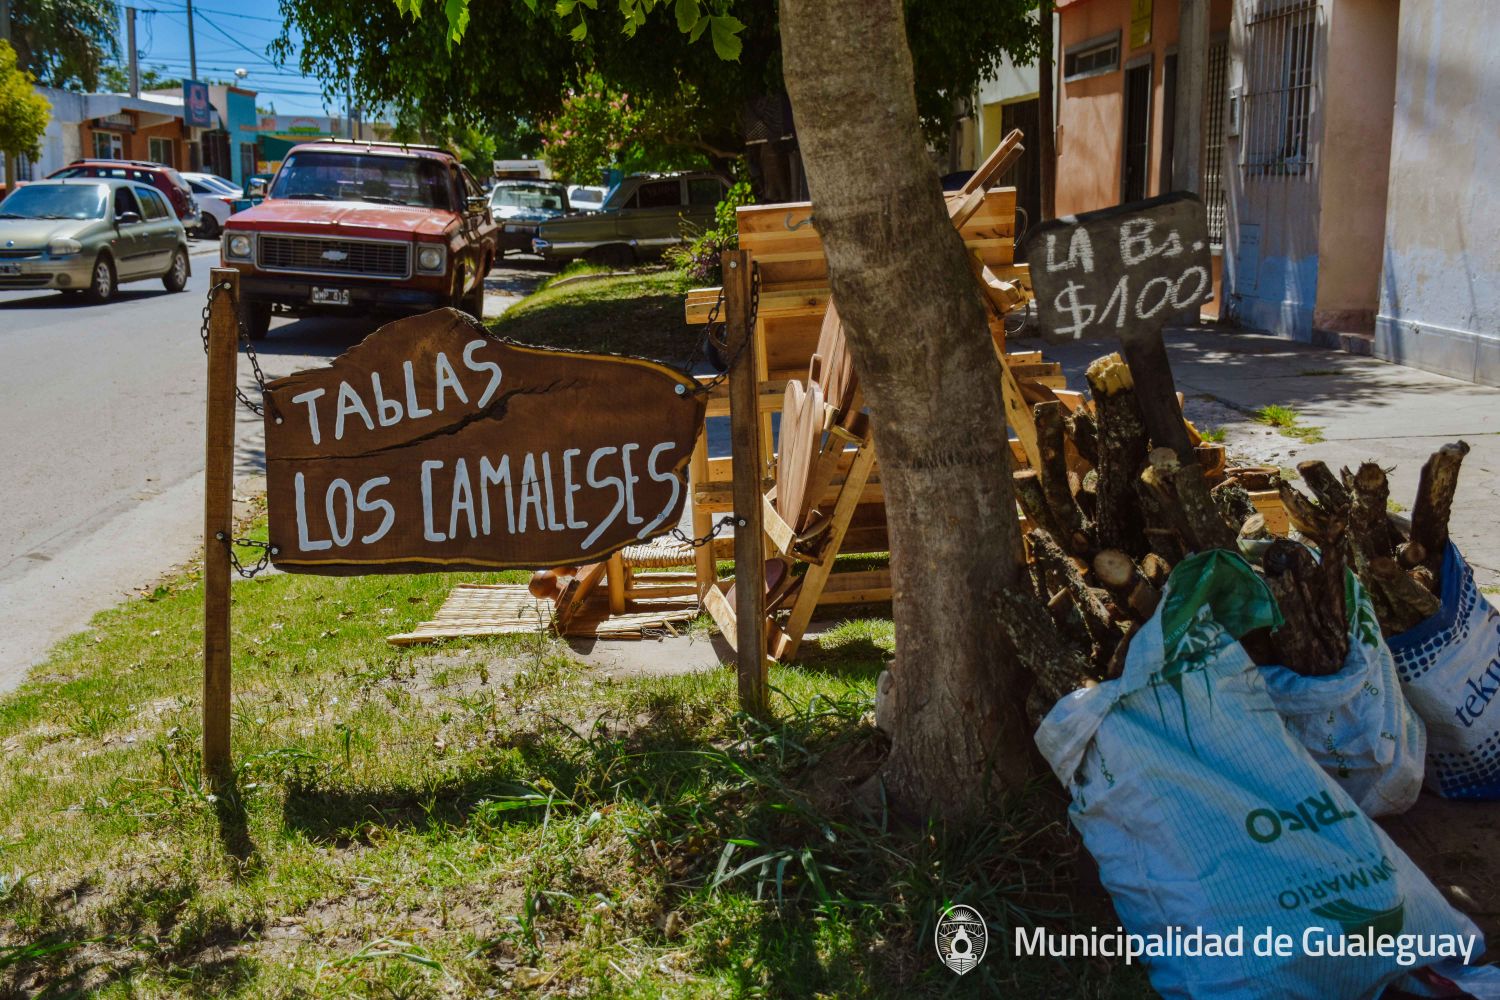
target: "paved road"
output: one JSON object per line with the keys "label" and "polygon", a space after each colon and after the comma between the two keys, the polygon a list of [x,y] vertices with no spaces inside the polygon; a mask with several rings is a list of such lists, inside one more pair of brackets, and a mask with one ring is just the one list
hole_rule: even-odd
{"label": "paved road", "polygon": [[[90,617],[195,556],[201,533],[205,363],[198,331],[213,254],[194,253],[192,277],[185,293],[166,293],[158,281],[125,285],[117,301],[98,307],[76,303],[55,293],[0,292],[0,544],[0,692],[14,687],[54,641],[85,626]],[[353,345],[376,325],[373,320],[277,320],[259,352],[268,378],[315,365]],[[496,270],[490,277],[486,314],[494,315],[544,275],[523,265]],[[257,476],[262,466],[262,434],[254,414],[241,411],[237,435],[239,476]],[[248,365],[242,364],[242,383],[249,387]]]}

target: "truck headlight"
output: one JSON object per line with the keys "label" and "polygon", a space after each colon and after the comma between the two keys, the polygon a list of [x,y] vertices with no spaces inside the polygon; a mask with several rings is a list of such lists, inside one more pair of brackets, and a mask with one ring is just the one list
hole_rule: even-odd
{"label": "truck headlight", "polygon": [[250,259],[252,251],[252,241],[250,236],[246,234],[230,234],[225,239],[226,256],[230,258]]}
{"label": "truck headlight", "polygon": [[420,247],[417,256],[418,271],[434,273],[440,273],[445,270],[446,256],[446,248],[436,245],[429,245]]}
{"label": "truck headlight", "polygon": [[82,251],[82,245],[78,240],[60,237],[52,239],[47,246],[48,256],[59,257],[75,255]]}

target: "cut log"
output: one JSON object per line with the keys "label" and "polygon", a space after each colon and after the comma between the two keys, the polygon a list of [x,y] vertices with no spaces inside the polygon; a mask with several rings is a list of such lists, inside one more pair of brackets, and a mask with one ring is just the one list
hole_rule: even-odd
{"label": "cut log", "polygon": [[1033,556],[1058,585],[1067,589],[1082,618],[1095,663],[1101,663],[1113,648],[1113,629],[1110,615],[1103,602],[1085,582],[1077,564],[1057,543],[1051,536],[1041,531],[1031,531],[1027,536]]}
{"label": "cut log", "polygon": [[1375,462],[1364,462],[1350,479],[1352,501],[1349,507],[1348,524],[1352,542],[1363,554],[1365,560],[1380,559],[1395,559],[1398,538],[1389,521],[1389,485],[1386,471]]}
{"label": "cut log", "polygon": [[1211,497],[1202,469],[1196,462],[1183,463],[1173,448],[1159,447],[1150,451],[1149,458],[1153,471],[1163,480],[1169,482],[1188,527],[1192,547],[1198,551],[1214,548],[1236,549],[1236,531],[1229,526]]}
{"label": "cut log", "polygon": [[1044,530],[1056,538],[1060,533],[1057,523],[1043,493],[1039,475],[1036,470],[1025,469],[1013,473],[1013,489],[1018,503],[1033,527]]}
{"label": "cut log", "polygon": [[1384,635],[1388,637],[1408,630],[1437,612],[1441,602],[1430,590],[1402,569],[1394,559],[1377,559],[1370,562],[1359,576],[1369,593]]}
{"label": "cut log", "polygon": [[1145,461],[1148,448],[1147,432],[1135,398],[1129,369],[1117,354],[1094,360],[1086,372],[1094,405],[1097,434],[1096,543],[1103,548],[1118,548],[1133,556],[1142,556],[1149,550],[1145,533],[1146,522],[1137,493],[1137,477]]}
{"label": "cut log", "polygon": [[1397,549],[1397,562],[1403,569],[1412,570],[1423,565],[1426,560],[1426,549],[1421,543],[1414,541],[1408,541],[1399,545]]}
{"label": "cut log", "polygon": [[1137,622],[1146,620],[1154,611],[1159,601],[1160,594],[1146,579],[1134,561],[1125,552],[1115,549],[1105,549],[1096,554],[1092,562],[1094,577]]}
{"label": "cut log", "polygon": [[1309,460],[1301,463],[1297,466],[1298,472],[1324,508],[1330,511],[1347,510],[1351,503],[1351,495],[1344,483],[1321,461]]}
{"label": "cut log", "polygon": [[1036,404],[1033,410],[1040,461],[1039,474],[1042,492],[1060,533],[1055,536],[1057,541],[1075,555],[1086,555],[1090,549],[1090,529],[1072,493],[1067,466],[1063,408],[1059,401]]}
{"label": "cut log", "polygon": [[1230,526],[1241,526],[1249,519],[1260,516],[1248,492],[1237,483],[1232,481],[1225,481],[1211,489],[1211,495],[1221,515]]}
{"label": "cut log", "polygon": [[1322,548],[1334,544],[1343,531],[1343,521],[1334,519],[1329,513],[1290,484],[1280,480],[1277,489],[1291,525],[1301,534]]}
{"label": "cut log", "polygon": [[1164,559],[1156,553],[1149,553],[1140,560],[1140,568],[1146,580],[1159,591],[1165,586],[1171,571],[1171,565]]}
{"label": "cut log", "polygon": [[1422,545],[1426,552],[1423,564],[1436,576],[1441,576],[1442,561],[1448,539],[1448,529],[1452,503],[1462,462],[1470,449],[1462,440],[1441,446],[1424,465],[1420,476],[1417,495],[1411,518],[1411,540]]}
{"label": "cut log", "polygon": [[1024,594],[1009,589],[1000,591],[995,609],[1015,660],[1035,678],[1037,686],[1050,704],[1076,690],[1099,683],[1098,673],[1084,655],[1063,643],[1041,604]]}
{"label": "cut log", "polygon": [[1091,466],[1097,466],[1099,461],[1098,438],[1098,429],[1093,413],[1082,406],[1068,414],[1066,421],[1067,432],[1080,456]]}
{"label": "cut log", "polygon": [[1149,550],[1157,555],[1169,565],[1174,565],[1182,560],[1190,550],[1190,533],[1180,507],[1156,471],[1148,467],[1142,470],[1136,480],[1136,498],[1146,526],[1144,532]]}
{"label": "cut log", "polygon": [[1345,603],[1345,565],[1336,548],[1323,551],[1320,561],[1304,545],[1288,540],[1277,540],[1268,547],[1262,561],[1266,580],[1276,599],[1286,624],[1271,634],[1271,643],[1280,664],[1304,676],[1328,676],[1342,669],[1348,648],[1348,630]]}

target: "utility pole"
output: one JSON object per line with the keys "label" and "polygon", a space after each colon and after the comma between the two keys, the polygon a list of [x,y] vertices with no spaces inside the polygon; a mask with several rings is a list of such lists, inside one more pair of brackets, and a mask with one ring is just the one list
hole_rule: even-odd
{"label": "utility pole", "polygon": [[136,34],[137,26],[137,9],[133,7],[126,7],[129,80],[129,93],[131,97],[136,98],[140,96],[140,80]]}
{"label": "utility pole", "polygon": [[1180,0],[1175,119],[1173,134],[1173,153],[1172,176],[1174,189],[1202,193],[1202,160],[1204,107],[1206,98],[1209,31],[1208,0]]}
{"label": "utility pole", "polygon": [[[0,0],[0,39],[9,44],[11,40],[11,0]],[[14,189],[17,171],[15,158],[8,153],[3,155],[3,178],[7,194]]]}
{"label": "utility pole", "polygon": [[1054,218],[1056,213],[1055,185],[1056,179],[1056,148],[1054,40],[1052,0],[1043,0],[1039,7],[1040,31],[1038,126],[1039,187],[1041,220],[1028,220],[1029,224]]}
{"label": "utility pole", "polygon": [[[196,60],[195,25],[192,0],[185,0],[189,50],[189,76],[192,81],[198,81]],[[190,169],[195,170],[201,169],[202,160],[198,137],[198,128],[190,125],[187,129],[188,143],[187,141],[188,164]],[[187,110],[184,105],[184,116]],[[183,96],[186,98],[186,89]]]}
{"label": "utility pole", "polygon": [[198,80],[196,61],[195,32],[194,27],[194,18],[192,0],[185,0],[188,33],[190,76],[192,80]]}

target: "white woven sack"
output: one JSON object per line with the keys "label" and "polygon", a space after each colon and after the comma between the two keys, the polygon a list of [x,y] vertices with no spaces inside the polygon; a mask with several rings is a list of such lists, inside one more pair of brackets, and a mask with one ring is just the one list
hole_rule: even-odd
{"label": "white woven sack", "polygon": [[[1096,861],[1126,931],[1139,935],[1166,934],[1171,927],[1224,936],[1243,930],[1247,941],[1266,929],[1302,942],[1306,931],[1341,941],[1363,934],[1454,935],[1470,939],[1476,954],[1483,951],[1482,936],[1314,761],[1281,721],[1258,669],[1234,637],[1278,618],[1266,586],[1238,556],[1219,549],[1186,559],[1176,568],[1156,614],[1133,639],[1122,678],[1065,697],[1054,706],[1035,736],[1042,752],[1073,797],[1069,815]],[[1152,984],[1164,997],[1224,1000],[1318,1000],[1373,997],[1406,972],[1396,957],[1329,957],[1308,954],[1300,945],[1287,954],[1146,959]]]}
{"label": "white woven sack", "polygon": [[1447,798],[1500,800],[1500,614],[1477,589],[1473,574],[1457,548],[1450,541],[1443,562],[1440,611],[1417,626],[1387,640],[1409,702],[1426,723],[1428,734],[1427,778],[1429,786]]}
{"label": "white woven sack", "polygon": [[1415,803],[1422,788],[1426,750],[1426,729],[1401,690],[1395,663],[1382,635],[1370,600],[1352,573],[1346,573],[1346,607],[1350,610],[1349,646],[1343,667],[1334,675],[1307,677],[1280,666],[1262,668],[1262,674],[1272,700],[1291,731],[1312,756],[1370,817],[1403,813]]}

